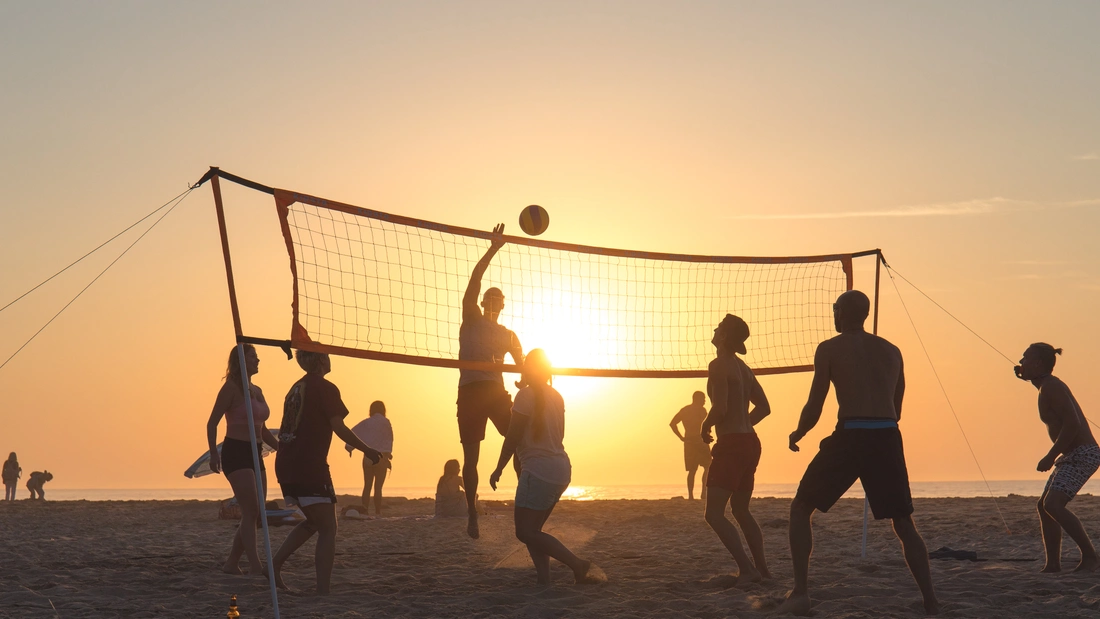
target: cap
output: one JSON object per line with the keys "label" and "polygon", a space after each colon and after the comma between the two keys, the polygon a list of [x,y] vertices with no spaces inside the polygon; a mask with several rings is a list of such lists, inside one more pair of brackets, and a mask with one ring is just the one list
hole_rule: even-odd
{"label": "cap", "polygon": [[750,335],[749,327],[745,321],[739,317],[728,313],[718,326],[723,332],[726,339],[734,344],[733,349],[740,354],[746,354],[747,350],[744,342]]}

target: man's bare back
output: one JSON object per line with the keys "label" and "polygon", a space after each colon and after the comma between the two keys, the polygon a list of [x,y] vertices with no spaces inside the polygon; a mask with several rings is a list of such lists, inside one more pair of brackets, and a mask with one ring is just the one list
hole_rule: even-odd
{"label": "man's bare back", "polygon": [[838,404],[838,419],[900,419],[900,405],[904,390],[904,380],[902,356],[898,348],[883,338],[863,331],[848,331],[840,334],[822,343],[816,353],[815,366],[827,366],[829,379],[835,387]]}

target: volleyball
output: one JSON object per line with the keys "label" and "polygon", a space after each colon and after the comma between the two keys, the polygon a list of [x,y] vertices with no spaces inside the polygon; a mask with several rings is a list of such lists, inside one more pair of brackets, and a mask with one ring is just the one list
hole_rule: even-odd
{"label": "volleyball", "polygon": [[538,205],[531,205],[526,207],[521,211],[519,219],[519,224],[522,230],[527,234],[531,236],[536,236],[541,234],[548,228],[549,222],[549,216],[546,210]]}

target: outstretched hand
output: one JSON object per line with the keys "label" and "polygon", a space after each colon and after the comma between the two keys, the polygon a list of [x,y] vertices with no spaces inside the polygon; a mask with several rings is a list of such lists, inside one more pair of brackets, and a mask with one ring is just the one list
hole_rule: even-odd
{"label": "outstretched hand", "polygon": [[502,470],[498,468],[490,475],[489,481],[491,488],[495,491],[497,488],[497,484],[500,479],[502,474]]}
{"label": "outstretched hand", "polygon": [[793,452],[799,452],[800,449],[797,443],[803,436],[796,430],[789,435],[789,449]]}
{"label": "outstretched hand", "polygon": [[491,239],[491,249],[495,250],[499,250],[505,243],[503,236],[505,225],[502,223],[498,223],[494,228],[492,232],[493,235]]}

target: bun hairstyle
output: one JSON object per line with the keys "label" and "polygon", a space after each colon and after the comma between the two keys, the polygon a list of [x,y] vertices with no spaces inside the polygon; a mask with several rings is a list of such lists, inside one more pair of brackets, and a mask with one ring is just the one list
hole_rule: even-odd
{"label": "bun hairstyle", "polygon": [[1036,355],[1048,372],[1052,371],[1056,363],[1056,356],[1062,354],[1062,348],[1055,348],[1050,344],[1042,342],[1030,344],[1029,349]]}

